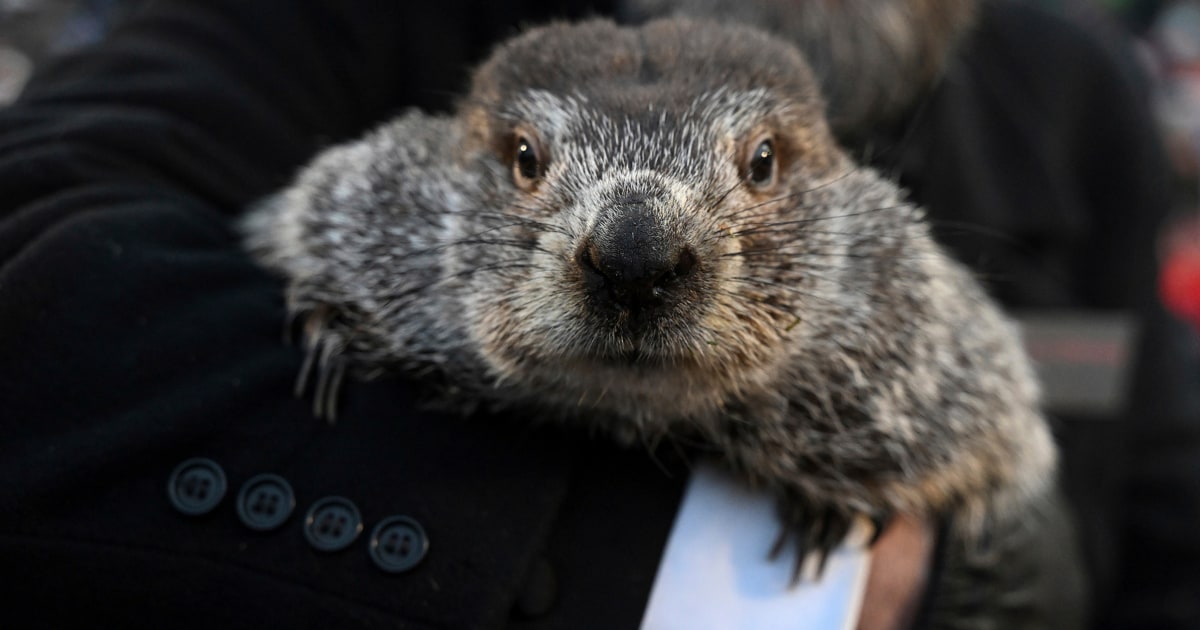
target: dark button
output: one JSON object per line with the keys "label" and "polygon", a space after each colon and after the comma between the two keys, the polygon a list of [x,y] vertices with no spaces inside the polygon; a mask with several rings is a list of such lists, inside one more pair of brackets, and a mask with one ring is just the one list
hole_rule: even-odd
{"label": "dark button", "polygon": [[237,512],[240,519],[250,529],[258,531],[268,531],[278,528],[288,519],[295,507],[295,496],[289,483],[280,476],[272,474],[260,474],[245,482],[239,492],[237,499]]}
{"label": "dark button", "polygon": [[391,516],[380,522],[374,529],[370,537],[369,552],[372,559],[377,566],[385,571],[393,573],[405,572],[417,565],[425,556],[429,546],[428,538],[419,523],[414,519],[404,516]]}
{"label": "dark button", "polygon": [[310,544],[317,550],[330,552],[344,549],[354,541],[363,529],[362,518],[356,506],[348,499],[337,496],[329,496],[316,501],[307,512],[304,523],[304,533]]}
{"label": "dark button", "polygon": [[176,509],[184,514],[194,516],[208,513],[220,503],[227,489],[226,478],[222,468],[212,460],[204,458],[192,458],[180,463],[173,471],[168,481],[168,495],[171,503]]}
{"label": "dark button", "polygon": [[548,561],[544,559],[535,560],[529,571],[522,589],[516,601],[515,610],[519,617],[527,619],[543,616],[551,610],[557,598],[557,580],[553,569]]}

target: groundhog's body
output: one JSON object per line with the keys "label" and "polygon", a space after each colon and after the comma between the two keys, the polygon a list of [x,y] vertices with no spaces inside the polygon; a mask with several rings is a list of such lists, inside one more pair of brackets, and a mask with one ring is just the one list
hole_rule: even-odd
{"label": "groundhog's body", "polygon": [[477,73],[471,93],[452,118],[410,113],[351,144],[329,150],[249,223],[252,249],[289,279],[288,308],[306,318],[307,343],[318,366],[318,410],[329,414],[344,369],[366,377],[392,369],[426,380],[449,403],[537,408],[542,418],[604,428],[621,440],[676,439],[715,453],[745,480],[778,493],[785,518],[805,550],[834,546],[859,514],[881,523],[897,510],[951,520],[968,543],[1022,518],[1050,487],[1056,458],[1052,439],[1037,409],[1036,386],[1014,330],[968,274],[933,243],[920,214],[893,184],[852,163],[832,141],[812,74],[794,48],[751,29],[662,20],[634,30],[599,22],[535,30],[503,46]]}

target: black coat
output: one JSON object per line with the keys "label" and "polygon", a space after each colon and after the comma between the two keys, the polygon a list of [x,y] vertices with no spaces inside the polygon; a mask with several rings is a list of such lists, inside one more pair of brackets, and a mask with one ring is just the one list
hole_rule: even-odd
{"label": "black coat", "polygon": [[[468,67],[518,24],[585,12],[585,6],[554,10],[537,2],[354,3],[314,0],[154,2],[105,43],[43,71],[17,105],[0,114],[0,563],[4,620],[167,626],[634,627],[641,615],[687,474],[670,453],[623,450],[566,430],[530,427],[519,417],[453,418],[416,411],[410,384],[394,379],[347,385],[338,425],[327,426],[289,393],[303,353],[282,343],[281,282],[255,267],[240,247],[230,221],[253,200],[284,185],[297,167],[324,145],[352,137],[406,105],[443,109],[463,87]],[[947,82],[919,116],[912,135],[880,135],[875,156],[885,168],[895,168],[936,215],[1003,229],[1036,245],[988,257],[1019,282],[996,288],[1010,304],[1127,307],[1150,277],[1147,243],[1166,203],[1158,189],[1163,172],[1133,88],[1105,53],[1054,19],[1017,9],[991,11],[962,67],[988,69],[989,82]],[[1165,583],[1197,597],[1197,543],[1179,530],[1177,496],[1200,497],[1195,408],[1168,408],[1180,393],[1175,388],[1156,395],[1134,428],[1133,467],[1086,467],[1112,477],[1080,497],[1081,514],[1101,525],[1096,564],[1106,583],[1131,584],[1132,602],[1155,602]],[[410,517],[406,548],[371,547],[373,529],[393,514]],[[1177,549],[1192,555],[1169,576],[1144,588],[1122,577],[1146,577]],[[239,518],[239,506],[260,526],[287,512],[280,478],[294,494],[294,513],[276,529],[256,532]],[[1102,459],[1121,451],[1116,437],[1080,431]],[[1187,386],[1174,371],[1156,374],[1146,388]],[[420,565],[396,574],[392,568],[428,544]],[[1138,510],[1136,519],[1114,521],[1122,505]],[[226,491],[213,506],[219,480],[210,465],[219,466]],[[251,488],[245,483],[263,472],[279,476]],[[1056,265],[1054,275],[1024,274],[1043,264]],[[1115,569],[1129,543],[1139,556]],[[1151,346],[1169,354],[1173,343],[1151,338]],[[177,465],[205,457],[174,478]],[[1126,498],[1126,479],[1143,491]],[[1063,273],[1066,281],[1028,284]],[[349,542],[338,552],[314,548]]]}

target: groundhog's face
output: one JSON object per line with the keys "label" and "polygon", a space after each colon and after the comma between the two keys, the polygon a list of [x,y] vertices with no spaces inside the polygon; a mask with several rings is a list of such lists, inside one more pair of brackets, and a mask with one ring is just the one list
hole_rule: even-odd
{"label": "groundhog's face", "polygon": [[[717,404],[735,390],[765,379],[784,358],[787,338],[804,334],[806,317],[820,310],[822,274],[807,274],[803,266],[829,265],[837,241],[803,227],[830,210],[836,187],[831,185],[849,166],[834,146],[820,113],[823,108],[806,65],[791,47],[750,30],[674,21],[626,30],[601,22],[536,30],[501,49],[476,77],[474,91],[463,107],[475,168],[489,172],[498,212],[490,224],[506,241],[482,251],[469,265],[511,267],[502,274],[474,274],[468,319],[487,360],[503,379],[546,385],[583,404],[631,406],[659,416]],[[687,393],[684,399],[660,400],[663,389]]]}

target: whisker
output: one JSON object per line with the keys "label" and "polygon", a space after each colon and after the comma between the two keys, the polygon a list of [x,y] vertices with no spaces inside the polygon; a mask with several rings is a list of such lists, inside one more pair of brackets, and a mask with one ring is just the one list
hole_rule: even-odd
{"label": "whisker", "polygon": [[821,259],[838,258],[870,260],[905,260],[914,261],[939,259],[938,255],[932,253],[928,254],[900,255],[891,254],[883,255],[876,253],[832,252],[798,251],[793,253],[784,248],[776,248],[771,250],[739,252],[728,252],[718,255],[722,257],[741,257],[751,261],[757,256],[779,255],[782,251],[788,260],[805,264],[804,260],[808,258]]}
{"label": "whisker", "polygon": [[[392,260],[403,261],[425,255],[433,254],[446,249],[466,244],[484,244],[490,241],[478,240],[481,236],[494,232],[512,227],[517,224],[504,224],[506,225],[495,226],[474,232],[457,239],[443,242],[406,252]],[[526,249],[535,249],[534,245],[530,244]],[[509,239],[510,242],[517,242],[517,239]]]}
{"label": "whisker", "polygon": [[745,207],[725,216],[726,219],[732,219],[737,218],[743,213],[763,206],[788,200],[800,196],[811,193],[838,182],[858,171],[858,167],[852,167],[833,178],[806,189],[797,191],[754,204]]}
{"label": "whisker", "polygon": [[445,282],[469,276],[484,271],[500,271],[530,268],[537,268],[538,265],[528,263],[520,264],[526,258],[517,258],[479,266],[457,272],[448,276],[440,277],[435,281],[415,287],[410,287],[397,293],[380,295],[380,300],[393,301],[413,296]]}
{"label": "whisker", "polygon": [[771,287],[803,297],[818,299],[834,305],[840,306],[843,304],[829,297],[820,295],[816,293],[769,280],[745,276],[731,277],[731,281],[744,283],[759,286]]}
{"label": "whisker", "polygon": [[730,289],[722,289],[716,291],[717,294],[727,296],[741,302],[749,301],[755,304],[771,309],[788,316],[795,317],[795,310],[784,305],[765,298],[757,297],[749,297],[746,295]]}
{"label": "whisker", "polygon": [[[494,211],[477,211],[472,215],[483,218],[497,218],[512,221],[512,225],[517,225],[527,227],[533,227],[543,231],[564,234],[569,234],[568,230],[562,226],[542,221],[526,216],[510,212]],[[547,210],[531,206],[516,204],[513,208],[531,213]]]}
{"label": "whisker", "polygon": [[[835,284],[851,294],[860,296],[869,300],[876,298],[876,293],[869,288],[862,285],[853,283],[836,277],[832,277],[824,275],[817,276],[821,282]],[[786,290],[797,289],[782,283],[774,282],[773,287]],[[765,279],[760,279],[764,282],[773,282]]]}
{"label": "whisker", "polygon": [[835,215],[822,216],[768,223],[757,224],[747,229],[735,231],[731,227],[727,234],[733,236],[741,236],[769,232],[784,227],[790,226],[805,225],[822,221],[834,220],[866,215],[872,213],[898,209],[915,206],[915,204],[907,202],[901,204],[872,208],[865,210]]}
{"label": "whisker", "polygon": [[493,245],[507,247],[514,247],[524,251],[537,251],[552,255],[552,252],[531,242],[519,239],[463,239],[453,243],[454,246],[465,245]]}
{"label": "whisker", "polygon": [[743,182],[739,180],[726,189],[726,190],[710,203],[705,204],[709,212],[716,209],[720,204],[723,201],[735,190],[741,186]]}

